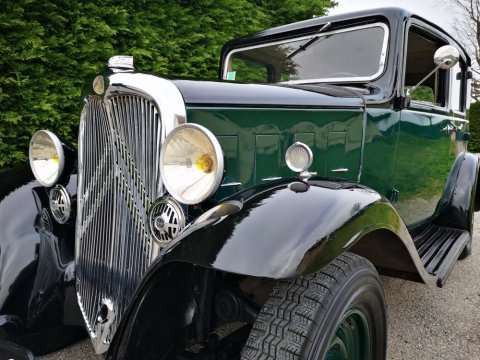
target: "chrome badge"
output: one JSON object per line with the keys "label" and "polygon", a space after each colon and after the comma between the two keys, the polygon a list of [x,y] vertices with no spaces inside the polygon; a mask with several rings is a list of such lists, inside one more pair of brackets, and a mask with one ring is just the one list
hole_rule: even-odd
{"label": "chrome badge", "polygon": [[50,209],[52,214],[54,218],[58,223],[62,224],[66,223],[69,219],[71,214],[71,200],[67,190],[61,185],[56,185],[50,192],[49,196],[50,204]]}
{"label": "chrome badge", "polygon": [[185,226],[185,216],[181,206],[172,198],[162,198],[153,204],[150,213],[150,229],[155,239],[160,243],[166,243],[174,239],[182,231]]}

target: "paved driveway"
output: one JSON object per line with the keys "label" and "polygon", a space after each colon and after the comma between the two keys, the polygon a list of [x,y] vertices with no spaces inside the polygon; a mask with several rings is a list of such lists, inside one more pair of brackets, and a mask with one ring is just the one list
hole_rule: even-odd
{"label": "paved driveway", "polygon": [[[434,360],[438,359],[461,360],[469,360],[480,359],[480,213],[476,215],[475,224],[474,247],[472,255],[467,259],[457,263],[443,289],[429,289],[424,285],[386,277],[382,278],[388,306],[389,326],[389,341],[388,360],[409,359]],[[94,353],[88,339],[71,347],[45,357],[39,357],[44,360],[68,360],[72,359],[85,360],[96,360],[100,359]]]}

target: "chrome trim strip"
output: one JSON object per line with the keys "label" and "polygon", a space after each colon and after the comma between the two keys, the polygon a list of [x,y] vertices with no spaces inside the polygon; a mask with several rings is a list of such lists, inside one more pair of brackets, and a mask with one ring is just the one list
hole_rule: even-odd
{"label": "chrome trim strip", "polygon": [[105,93],[105,97],[110,97],[113,93],[127,89],[130,92],[139,94],[150,97],[156,104],[160,112],[162,124],[164,128],[162,136],[165,137],[176,127],[182,124],[186,123],[186,110],[184,101],[182,95],[178,89],[171,81],[148,74],[128,73],[115,73],[108,77],[109,87]]}
{"label": "chrome trim strip", "polygon": [[337,168],[339,169],[335,169],[329,170],[332,172],[347,172],[350,170],[347,168]]}
{"label": "chrome trim strip", "polygon": [[[376,73],[369,76],[358,77],[328,78],[323,78],[300,80],[296,80],[280,82],[282,84],[305,84],[312,83],[335,82],[348,82],[371,81],[379,77],[383,72],[385,68],[389,35],[389,27],[384,23],[379,22],[371,24],[351,27],[349,28],[325,32],[318,34],[319,38],[334,34],[336,34],[374,27],[380,27],[385,31],[382,46],[381,55],[379,61],[379,69]],[[230,52],[227,56],[224,65],[223,63],[224,69],[222,79],[227,81],[228,66],[232,55],[238,52],[260,48],[273,45],[286,44],[286,43],[310,39],[313,35],[309,35],[296,38],[257,45],[235,49]]]}
{"label": "chrome trim strip", "polygon": [[[435,116],[440,116],[447,120],[447,119],[451,121],[466,123],[469,123],[469,120],[451,116],[439,113],[424,112],[415,110],[411,110],[407,108],[401,111],[408,111],[408,113],[410,113],[425,116],[430,116],[428,117]],[[443,107],[442,110],[444,110]]]}
{"label": "chrome trim strip", "polygon": [[263,181],[272,181],[282,179],[282,177],[268,177],[270,178],[266,178],[260,179]]}
{"label": "chrome trim strip", "polygon": [[232,182],[230,183],[225,183],[220,185],[220,187],[231,187],[240,186],[243,184],[239,182]]}

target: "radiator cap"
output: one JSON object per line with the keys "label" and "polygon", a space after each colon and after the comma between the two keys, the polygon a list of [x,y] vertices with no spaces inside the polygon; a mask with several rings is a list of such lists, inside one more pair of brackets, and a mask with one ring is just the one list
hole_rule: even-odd
{"label": "radiator cap", "polygon": [[123,69],[134,70],[134,63],[133,56],[123,55],[118,55],[110,58],[108,62],[108,67],[114,69]]}

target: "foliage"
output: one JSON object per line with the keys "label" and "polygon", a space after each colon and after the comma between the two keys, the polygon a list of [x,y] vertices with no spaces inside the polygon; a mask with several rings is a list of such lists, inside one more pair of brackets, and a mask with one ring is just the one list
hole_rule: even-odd
{"label": "foliage", "polygon": [[454,7],[457,13],[461,17],[460,22],[457,18],[452,24],[458,40],[469,53],[472,58],[472,69],[474,76],[474,80],[471,85],[471,90],[472,98],[479,102],[480,100],[480,28],[480,0],[450,0]]}
{"label": "foliage", "polygon": [[480,102],[474,102],[470,104],[469,114],[468,112],[470,122],[469,127],[470,134],[471,134],[468,148],[469,152],[480,153]]}
{"label": "foliage", "polygon": [[0,68],[0,154],[0,168],[7,167],[26,160],[29,140],[34,131],[43,128],[52,130],[64,140],[76,143],[78,120],[80,106],[80,91],[83,83],[101,70],[109,57],[119,54],[129,54],[134,56],[137,70],[164,75],[215,79],[217,75],[220,50],[223,44],[230,39],[267,28],[324,14],[325,9],[334,5],[331,0],[199,0],[195,1],[179,0],[103,0],[100,7],[93,1],[57,0],[53,2],[34,0],[3,0],[0,15]]}
{"label": "foliage", "polygon": [[434,101],[434,93],[432,88],[428,86],[421,85],[416,88],[411,95],[411,100],[416,101],[414,100],[420,101],[427,102],[432,104]]}

